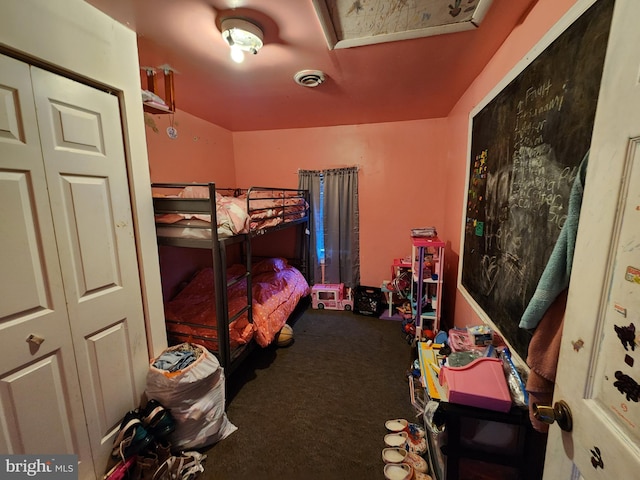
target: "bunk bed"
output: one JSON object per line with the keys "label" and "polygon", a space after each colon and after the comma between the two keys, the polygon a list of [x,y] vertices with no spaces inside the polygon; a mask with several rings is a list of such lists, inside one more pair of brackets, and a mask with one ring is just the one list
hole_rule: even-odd
{"label": "bunk bed", "polygon": [[[152,188],[158,245],[211,250],[212,265],[198,269],[186,285],[172,298],[165,301],[165,318],[169,343],[193,342],[201,344],[217,356],[227,375],[231,374],[256,345],[263,347],[269,345],[303,298],[309,294],[308,273],[309,244],[306,226],[309,212],[308,192],[303,190],[262,187],[243,189],[216,188],[215,183],[153,183]],[[275,257],[258,259],[252,257],[252,239],[281,229],[298,228],[296,258]],[[242,261],[228,263],[227,248],[232,245],[239,246]]]}

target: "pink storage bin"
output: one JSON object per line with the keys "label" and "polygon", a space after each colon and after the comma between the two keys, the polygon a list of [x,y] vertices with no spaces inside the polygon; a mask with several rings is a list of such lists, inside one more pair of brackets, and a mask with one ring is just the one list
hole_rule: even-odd
{"label": "pink storage bin", "polygon": [[448,402],[503,412],[509,411],[511,407],[511,398],[503,370],[502,362],[499,358],[478,358],[464,367],[442,367],[439,377],[440,384],[446,387],[448,394]]}

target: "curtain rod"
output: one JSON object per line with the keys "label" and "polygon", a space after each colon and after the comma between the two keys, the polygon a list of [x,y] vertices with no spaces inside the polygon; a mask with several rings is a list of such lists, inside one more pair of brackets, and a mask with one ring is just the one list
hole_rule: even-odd
{"label": "curtain rod", "polygon": [[318,170],[305,168],[305,169],[300,168],[294,173],[298,174],[303,171],[307,171],[316,173],[320,173],[330,171],[344,170],[351,169],[355,168],[358,173],[361,169],[361,165],[356,165],[354,166],[348,166],[331,168],[319,169]]}

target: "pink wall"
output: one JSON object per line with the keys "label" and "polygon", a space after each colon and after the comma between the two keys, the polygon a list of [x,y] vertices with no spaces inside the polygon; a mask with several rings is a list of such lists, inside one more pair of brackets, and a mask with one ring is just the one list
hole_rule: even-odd
{"label": "pink wall", "polygon": [[356,165],[359,169],[359,188],[361,285],[377,286],[390,277],[390,266],[394,258],[408,256],[411,250],[409,238],[411,228],[434,225],[445,238],[448,233],[444,229],[445,208],[444,201],[447,180],[444,176],[447,156],[447,140],[446,121],[442,119],[391,123],[233,133],[236,173],[239,186],[268,184],[279,187],[297,187],[299,168],[316,170]]}
{"label": "pink wall", "polygon": [[[214,181],[219,185],[225,187],[235,187],[235,173],[232,135],[229,131],[200,119],[185,112],[178,110],[174,115],[152,115],[145,113],[147,144],[152,182],[203,182]],[[178,135],[176,139],[171,139],[166,131],[171,124],[171,116]]]}
{"label": "pink wall", "polygon": [[457,287],[457,279],[467,160],[470,113],[501,81],[575,2],[575,0],[539,0],[512,33],[488,65],[462,97],[446,119],[426,120],[379,124],[246,132],[230,132],[182,112],[177,112],[175,125],[179,133],[178,140],[170,140],[164,131],[169,124],[169,116],[152,116],[160,130],[157,134],[147,125],[147,140],[153,181],[210,181],[241,187],[256,186],[297,187],[297,169],[319,169],[349,166],[359,166],[361,241],[361,284],[377,286],[390,276],[390,264],[393,258],[404,257],[410,253],[409,232],[411,228],[435,225],[441,238],[447,242],[443,318],[460,326],[481,322],[479,316]]}
{"label": "pink wall", "polygon": [[[167,127],[171,125],[171,115],[152,115],[145,113],[146,132],[151,178],[152,182],[205,182],[214,181],[221,187],[236,187],[232,136],[229,131],[200,119],[185,112],[178,110],[173,117],[173,125],[178,132],[177,138],[171,139],[166,132]],[[211,263],[211,252],[164,247],[159,250],[163,292],[164,299],[172,297],[177,286],[188,278],[198,268]]]}
{"label": "pink wall", "polygon": [[446,192],[446,202],[445,229],[450,234],[451,244],[445,275],[445,303],[447,311],[454,312],[455,325],[462,326],[481,323],[480,317],[456,286],[460,251],[463,203],[466,199],[466,179],[470,115],[477,104],[481,104],[483,100],[536,44],[555,23],[575,4],[575,0],[538,0],[537,4],[514,30],[496,54],[471,86],[460,99],[448,117],[449,146],[446,176],[449,187]]}

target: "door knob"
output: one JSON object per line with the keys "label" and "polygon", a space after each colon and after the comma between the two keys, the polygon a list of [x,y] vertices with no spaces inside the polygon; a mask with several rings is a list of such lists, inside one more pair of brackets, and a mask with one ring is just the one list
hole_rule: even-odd
{"label": "door knob", "polygon": [[44,342],[45,340],[44,338],[35,334],[31,334],[27,337],[26,341],[34,345],[34,346],[38,346]]}
{"label": "door knob", "polygon": [[561,400],[556,402],[553,407],[549,406],[544,406],[534,403],[532,407],[534,418],[544,423],[549,424],[557,423],[560,428],[564,431],[570,432],[572,429],[572,416],[571,411],[568,405],[565,401]]}

